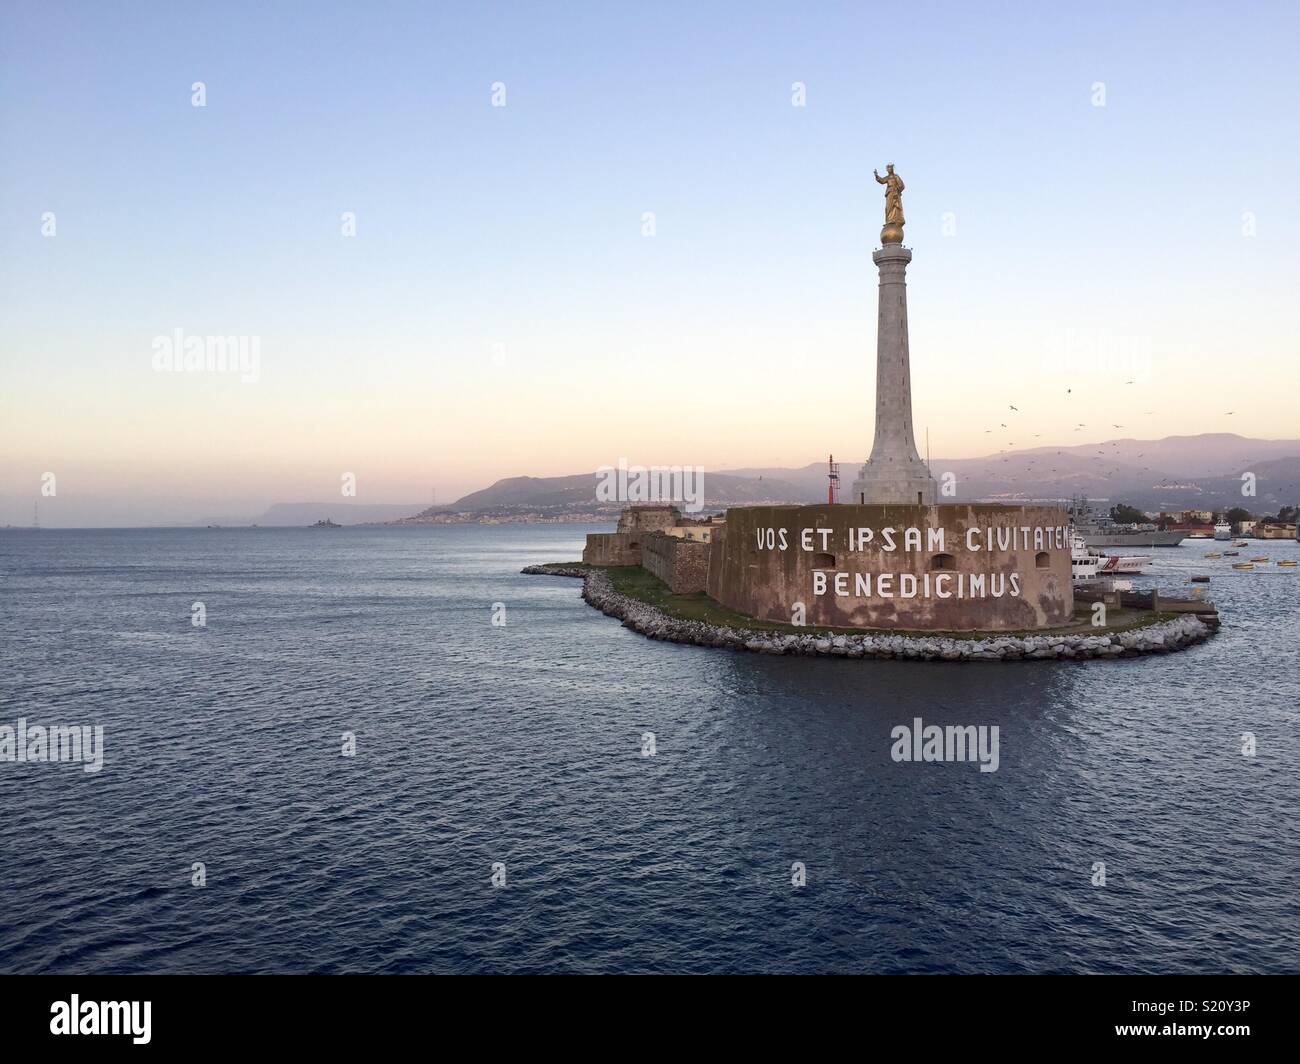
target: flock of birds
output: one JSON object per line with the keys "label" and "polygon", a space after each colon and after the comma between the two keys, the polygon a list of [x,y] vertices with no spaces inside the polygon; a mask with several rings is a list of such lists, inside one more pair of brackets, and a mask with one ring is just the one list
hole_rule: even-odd
{"label": "flock of birds", "polygon": [[[1124,465],[1118,461],[1118,441],[1112,441],[1109,454],[1105,449],[1098,449],[1092,461],[1100,461],[1107,458],[1117,463],[1112,467],[1088,471],[1107,476],[1115,475],[1125,470]],[[1035,467],[1036,459],[1030,456],[1026,464],[1026,474]],[[1072,431],[1079,432],[1088,427],[1087,423],[1077,423]],[[1066,471],[1053,466],[1045,472],[1055,473]],[[1011,412],[1020,413],[1019,408],[1013,404],[1008,404]],[[1124,424],[1112,423],[1113,429],[1124,429]],[[1010,426],[1004,422],[998,422],[1001,428],[1010,430]],[[1059,457],[1064,455],[1064,450],[1058,450],[1054,453]],[[1143,458],[1146,452],[1141,452],[1136,455],[1137,460]],[[1008,457],[1003,457],[1002,461],[1005,465],[1012,460]],[[1154,414],[1154,410],[1143,411],[1144,416]],[[1041,438],[1041,433],[1033,433],[1033,439]],[[1141,471],[1150,472],[1150,467],[1143,466]],[[1005,448],[997,452],[1005,456],[1007,452]],[[1007,447],[1015,446],[1014,441],[1008,441]],[[993,429],[986,429],[984,434],[992,434]],[[1228,411],[1224,416],[1231,416],[1235,411]],[[1134,384],[1133,379],[1124,383],[1130,385]],[[1067,394],[1072,394],[1072,389],[1066,388]],[[1132,471],[1133,467],[1129,466],[1127,471]]]}
{"label": "flock of birds", "polygon": [[[1032,470],[1035,465],[1036,459],[1030,456],[1026,464],[1026,472]],[[1108,475],[1119,472],[1121,467],[1117,465],[1109,470],[1100,471]],[[1086,423],[1078,423],[1074,429],[1075,433],[1087,427]],[[1012,404],[1008,404],[1011,412],[1020,413],[1019,408]],[[1009,424],[1000,421],[999,426],[1004,429],[1009,429]],[[1124,429],[1122,424],[1112,423],[1113,428]],[[1046,471],[1054,473],[1058,472],[1058,468],[1054,466]],[[1002,457],[1002,463],[1008,463],[1012,460],[1008,457]],[[1097,456],[1106,456],[1106,452],[1098,449]],[[1041,437],[1041,433],[1034,433],[1032,438],[1037,439]],[[1015,446],[1014,441],[1008,441],[1007,447]],[[991,434],[994,430],[986,429],[984,434]],[[1056,455],[1061,456],[1064,452],[1057,449]],[[1117,448],[1118,442],[1112,442],[1112,448]],[[1002,449],[999,453],[1005,455],[1006,451]],[[1141,453],[1136,456],[1140,458],[1145,455]],[[1151,414],[1155,411],[1148,411],[1144,413]],[[1067,393],[1071,393],[1072,389],[1067,389]],[[1149,467],[1141,467],[1145,470],[1149,470]],[[1133,384],[1129,380],[1127,384]],[[1110,457],[1115,457],[1113,453]]]}

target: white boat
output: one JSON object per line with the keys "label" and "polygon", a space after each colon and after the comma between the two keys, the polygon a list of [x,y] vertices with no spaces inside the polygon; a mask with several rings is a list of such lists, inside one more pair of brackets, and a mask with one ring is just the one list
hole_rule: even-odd
{"label": "white boat", "polygon": [[1090,553],[1083,537],[1072,529],[1070,534],[1072,579],[1075,584],[1091,583],[1096,580],[1099,571],[1103,560],[1102,556]]}
{"label": "white boat", "polygon": [[1100,554],[1101,563],[1098,574],[1111,575],[1139,575],[1153,560],[1151,556],[1131,555],[1110,555]]}
{"label": "white boat", "polygon": [[1214,525],[1214,539],[1220,541],[1230,541],[1232,537],[1231,525],[1224,521],[1220,521]]}

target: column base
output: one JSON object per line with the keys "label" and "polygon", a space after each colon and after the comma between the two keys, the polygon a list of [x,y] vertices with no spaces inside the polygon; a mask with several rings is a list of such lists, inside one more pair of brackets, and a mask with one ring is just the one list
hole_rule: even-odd
{"label": "column base", "polygon": [[934,505],[937,500],[937,483],[921,462],[901,461],[874,468],[870,462],[861,469],[858,477],[852,484],[847,502],[862,505]]}

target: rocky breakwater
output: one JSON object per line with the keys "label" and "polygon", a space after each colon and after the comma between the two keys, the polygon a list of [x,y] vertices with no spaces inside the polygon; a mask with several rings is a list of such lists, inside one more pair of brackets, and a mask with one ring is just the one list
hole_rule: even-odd
{"label": "rocky breakwater", "polygon": [[615,591],[606,574],[597,569],[556,566],[528,566],[522,573],[584,578],[583,599],[597,609],[647,637],[665,641],[781,655],[887,658],[922,660],[971,661],[1086,659],[1128,657],[1179,650],[1207,640],[1212,631],[1194,615],[1187,614],[1126,631],[1095,634],[1068,634],[992,635],[982,638],[892,634],[880,632],[853,634],[808,633],[804,634],[738,628],[674,618],[652,606]]}

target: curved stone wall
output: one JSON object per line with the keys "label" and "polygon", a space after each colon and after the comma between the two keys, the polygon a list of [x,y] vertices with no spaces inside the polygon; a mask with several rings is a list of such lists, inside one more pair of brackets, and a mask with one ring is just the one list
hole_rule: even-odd
{"label": "curved stone wall", "polygon": [[945,504],[932,506],[880,505],[755,506],[728,509],[724,534],[714,536],[707,593],[719,603],[750,616],[791,623],[801,602],[807,625],[921,631],[1013,631],[1069,625],[1074,614],[1067,515],[1063,507],[1023,507],[986,504]]}

